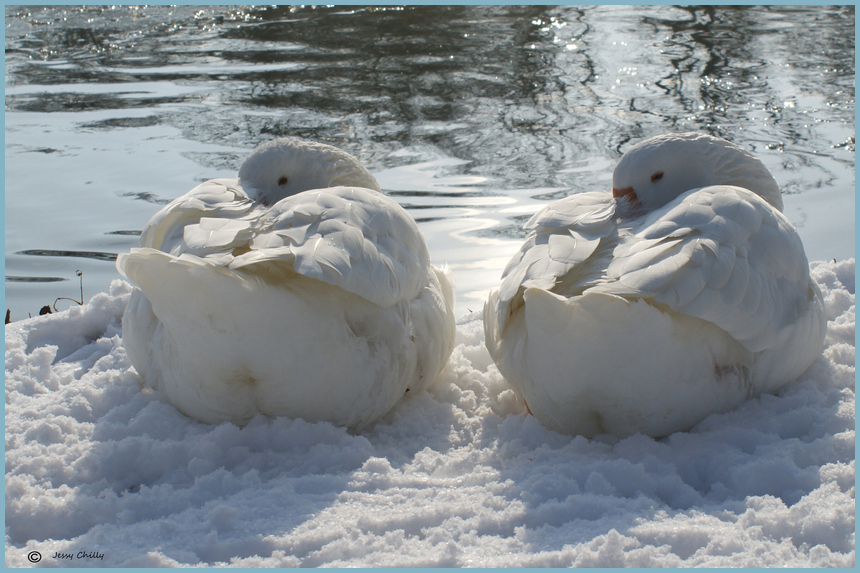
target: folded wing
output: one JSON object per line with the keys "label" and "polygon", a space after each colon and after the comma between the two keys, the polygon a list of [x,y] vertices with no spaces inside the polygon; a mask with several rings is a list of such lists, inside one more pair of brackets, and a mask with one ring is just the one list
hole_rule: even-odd
{"label": "folded wing", "polygon": [[815,295],[809,278],[807,262],[799,236],[784,215],[746,189],[729,186],[714,186],[687,192],[662,208],[637,221],[614,249],[604,280],[588,290],[661,303],[675,311],[707,320],[725,330],[749,350],[755,352],[770,347],[782,329],[794,323]]}
{"label": "folded wing", "polygon": [[390,306],[402,300],[412,300],[428,280],[429,254],[415,222],[396,202],[377,192],[356,187],[336,187],[322,190],[308,191],[281,201],[270,210],[271,219],[248,243],[248,251],[237,256],[228,266],[232,269],[249,269],[272,260],[292,261],[294,272],[338,286],[382,306]]}
{"label": "folded wing", "polygon": [[217,267],[267,276],[256,271],[276,267],[329,283],[385,307],[416,297],[428,280],[429,254],[415,222],[397,203],[380,193],[363,188],[339,187],[308,191],[284,199],[267,209],[249,200],[234,180],[214,180],[205,183],[168,205],[154,217],[142,234],[141,247],[158,249],[174,256],[193,255]]}

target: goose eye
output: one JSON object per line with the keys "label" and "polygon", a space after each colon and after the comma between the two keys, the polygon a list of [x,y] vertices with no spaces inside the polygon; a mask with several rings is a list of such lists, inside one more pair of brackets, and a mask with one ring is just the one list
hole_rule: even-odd
{"label": "goose eye", "polygon": [[658,172],[654,174],[650,177],[651,182],[656,182],[661,180],[663,176],[663,172]]}
{"label": "goose eye", "polygon": [[288,178],[285,176],[283,176],[278,179],[278,185],[281,186],[286,185],[288,181]]}

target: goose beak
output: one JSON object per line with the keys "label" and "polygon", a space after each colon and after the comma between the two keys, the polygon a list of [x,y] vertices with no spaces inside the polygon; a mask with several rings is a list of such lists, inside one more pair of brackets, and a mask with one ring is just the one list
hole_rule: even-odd
{"label": "goose beak", "polygon": [[635,193],[632,187],[622,188],[624,189],[619,189],[612,187],[612,194],[613,198],[626,197],[629,199],[631,203],[638,202],[638,198]]}
{"label": "goose beak", "polygon": [[635,192],[632,187],[620,189],[613,187],[612,190],[612,195],[617,201],[624,197],[627,203],[632,209],[637,210],[642,207]]}

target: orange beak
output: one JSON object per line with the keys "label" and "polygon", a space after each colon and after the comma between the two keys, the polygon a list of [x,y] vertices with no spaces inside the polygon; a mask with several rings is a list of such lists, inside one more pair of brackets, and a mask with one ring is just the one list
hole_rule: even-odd
{"label": "orange beak", "polygon": [[622,188],[624,189],[619,189],[612,187],[612,196],[617,199],[622,197],[626,197],[630,204],[634,209],[638,209],[641,205],[632,187]]}
{"label": "orange beak", "polygon": [[632,202],[638,201],[638,198],[635,193],[632,187],[628,187],[623,189],[619,189],[612,187],[612,196],[616,198],[621,197],[626,197]]}

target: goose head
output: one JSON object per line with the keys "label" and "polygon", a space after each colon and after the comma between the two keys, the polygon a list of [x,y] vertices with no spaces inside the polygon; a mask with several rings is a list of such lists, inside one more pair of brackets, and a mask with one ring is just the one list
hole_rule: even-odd
{"label": "goose head", "polygon": [[715,185],[730,185],[744,188],[757,194],[779,211],[784,208],[778,185],[763,163],[746,151],[723,139],[700,133],[683,133],[656,136],[634,145],[622,156],[613,173],[612,193],[615,198],[625,197],[638,209],[647,212],[662,206],[689,190]]}
{"label": "goose head", "polygon": [[341,186],[355,186],[380,191],[380,186],[371,173],[353,156],[333,146],[283,136],[259,145],[245,160],[239,169],[239,181],[249,198],[265,205],[271,205],[286,197],[309,190]]}

